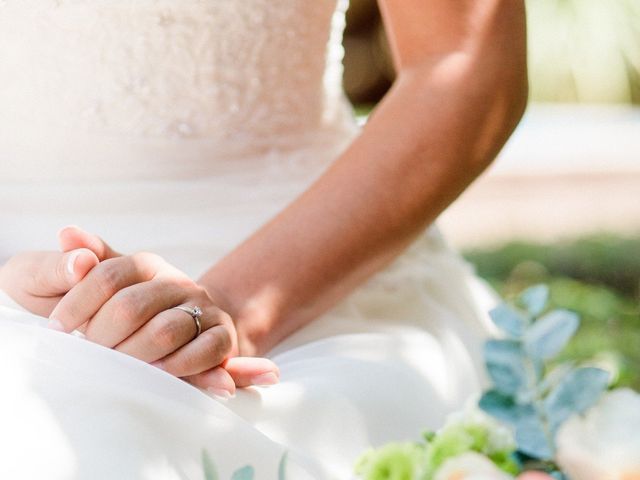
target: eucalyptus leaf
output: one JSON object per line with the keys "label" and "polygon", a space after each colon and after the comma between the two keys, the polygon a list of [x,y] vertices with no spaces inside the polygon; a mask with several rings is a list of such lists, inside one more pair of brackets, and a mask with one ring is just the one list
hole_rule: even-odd
{"label": "eucalyptus leaf", "polygon": [[286,468],[288,457],[288,452],[285,452],[282,456],[279,463],[278,474],[278,480],[286,480]]}
{"label": "eucalyptus leaf", "polygon": [[254,480],[255,471],[253,467],[249,465],[241,468],[234,472],[230,480]]}
{"label": "eucalyptus leaf", "polygon": [[576,331],[579,325],[579,318],[574,312],[559,309],[548,313],[532,324],[527,330],[524,335],[524,342],[526,350],[532,357],[540,359],[548,359],[554,356],[562,350]]}
{"label": "eucalyptus leaf", "polygon": [[532,411],[532,405],[521,405],[517,404],[512,396],[506,395],[496,390],[489,390],[483,394],[479,402],[479,408],[500,421],[516,426],[521,417],[531,415]]}
{"label": "eucalyptus leaf", "polygon": [[525,290],[519,297],[520,303],[532,317],[537,317],[544,310],[549,298],[549,290],[548,286],[540,284],[531,287]]}
{"label": "eucalyptus leaf", "polygon": [[520,451],[534,458],[545,460],[551,460],[554,455],[553,447],[550,443],[551,440],[545,430],[543,422],[537,415],[532,407],[526,415],[520,415],[517,422],[515,435],[517,444]]}
{"label": "eucalyptus leaf", "polygon": [[528,323],[526,318],[514,308],[507,304],[500,304],[489,312],[490,317],[496,326],[503,331],[513,337],[519,338],[523,333]]}
{"label": "eucalyptus leaf", "polygon": [[218,480],[218,475],[213,461],[206,450],[203,449],[202,454],[202,461],[203,469],[205,480]]}
{"label": "eucalyptus leaf", "polygon": [[514,396],[514,401],[520,405],[524,405],[532,403],[536,400],[537,396],[537,392],[535,388],[524,388],[519,390]]}
{"label": "eucalyptus leaf", "polygon": [[524,364],[524,354],[520,342],[512,340],[492,340],[486,342],[484,348],[484,354],[487,371],[493,382],[497,390],[506,394],[514,394],[527,384],[527,380],[526,370]]}
{"label": "eucalyptus leaf", "polygon": [[563,379],[550,393],[544,400],[544,407],[552,429],[555,432],[563,422],[573,414],[583,412],[596,403],[608,386],[610,378],[609,373],[602,369],[591,367],[585,367],[570,371]]}
{"label": "eucalyptus leaf", "polygon": [[544,378],[539,382],[536,393],[541,396],[545,396],[561,382],[569,372],[575,368],[572,362],[567,362],[556,366],[544,376]]}

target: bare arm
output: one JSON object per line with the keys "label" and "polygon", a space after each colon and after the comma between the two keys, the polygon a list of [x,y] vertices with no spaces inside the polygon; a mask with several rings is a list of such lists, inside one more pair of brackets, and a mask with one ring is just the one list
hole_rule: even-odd
{"label": "bare arm", "polygon": [[362,133],[339,159],[302,195],[277,216],[208,271],[199,281],[207,290],[228,299],[227,311],[232,314],[238,330],[241,354],[262,354],[281,340],[331,307],[376,271],[388,264],[490,164],[517,124],[525,108],[527,92],[524,1],[520,0],[380,0],[398,71],[398,79],[373,114]]}

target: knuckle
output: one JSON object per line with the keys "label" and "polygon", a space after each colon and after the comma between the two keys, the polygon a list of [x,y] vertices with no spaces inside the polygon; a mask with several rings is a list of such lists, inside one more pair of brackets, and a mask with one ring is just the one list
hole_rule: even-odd
{"label": "knuckle", "polygon": [[[49,290],[50,285],[51,281],[49,275],[47,275],[43,269],[34,269],[31,273],[31,282],[32,288],[30,289],[30,293],[35,294],[40,294],[45,291]],[[55,275],[60,275],[57,271]]]}
{"label": "knuckle", "polygon": [[161,348],[166,349],[173,349],[181,345],[181,327],[180,323],[170,318],[169,320],[162,322],[159,326],[152,330],[152,342]]}
{"label": "knuckle", "polygon": [[210,296],[207,290],[201,285],[197,283],[189,278],[190,286],[193,289],[195,298],[199,299],[204,305],[215,305],[215,303]]}
{"label": "knuckle", "polygon": [[233,321],[231,315],[218,307],[215,307],[215,313],[214,313],[216,320],[216,324],[221,325],[228,325],[233,323]]}
{"label": "knuckle", "polygon": [[232,346],[232,342],[231,337],[228,331],[227,332],[226,328],[223,335],[221,335],[221,339],[219,349],[220,347],[220,352],[224,357],[231,350]]}
{"label": "knuckle", "polygon": [[106,260],[100,264],[96,279],[97,288],[109,297],[113,296],[118,290],[120,280],[121,272],[117,262],[110,260]]}
{"label": "knuckle", "polygon": [[141,260],[145,260],[145,259],[149,260],[153,260],[158,258],[160,257],[156,254],[148,251],[137,251],[132,255],[133,257]]}
{"label": "knuckle", "polygon": [[192,285],[193,288],[197,295],[202,298],[206,298],[210,303],[211,301],[207,291],[202,285],[198,284],[195,282],[191,281]]}
{"label": "knuckle", "polygon": [[177,376],[184,376],[193,375],[219,365],[227,355],[231,347],[231,340],[226,331],[223,335],[218,331],[214,333],[207,331],[199,338],[200,344],[200,348],[191,350],[187,349],[180,352],[171,362],[170,368]]}
{"label": "knuckle", "polygon": [[159,255],[152,253],[143,251],[141,252],[137,252],[130,256],[129,259],[138,276],[147,279],[155,278],[164,262],[164,260]]}
{"label": "knuckle", "polygon": [[[37,269],[31,273],[30,278],[28,278],[26,282],[20,282],[26,292],[37,297],[42,296],[46,296],[49,294],[53,293],[55,284],[49,272],[46,272],[41,269]],[[56,271],[55,276],[59,275]]]}
{"label": "knuckle", "polygon": [[[65,284],[65,280],[68,278],[69,274],[67,263],[68,259],[66,255],[62,255],[59,260],[56,262],[54,275],[57,280]],[[43,275],[42,269],[37,269],[40,276],[45,277],[47,276]]]}
{"label": "knuckle", "polygon": [[161,285],[164,285],[173,288],[179,287],[190,298],[196,299],[199,298],[197,294],[193,289],[193,281],[185,275],[177,271],[173,272],[169,270],[164,270],[156,275],[154,279]]}
{"label": "knuckle", "polygon": [[133,254],[131,258],[136,265],[154,265],[158,264],[163,261],[159,255],[149,252],[144,251],[140,251]]}
{"label": "knuckle", "polygon": [[206,349],[208,358],[215,359],[219,362],[225,357],[232,347],[231,337],[226,328],[217,328],[209,335],[207,335],[207,344]]}
{"label": "knuckle", "polygon": [[133,295],[126,293],[118,295],[115,303],[113,315],[114,320],[121,324],[125,324],[137,323],[140,315],[140,311],[138,305]]}

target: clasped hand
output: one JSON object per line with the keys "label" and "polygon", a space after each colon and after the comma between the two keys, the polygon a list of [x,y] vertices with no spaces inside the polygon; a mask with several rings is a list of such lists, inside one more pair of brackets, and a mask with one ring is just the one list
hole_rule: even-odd
{"label": "clasped hand", "polygon": [[[154,365],[197,386],[223,396],[233,395],[236,387],[272,384],[278,382],[278,368],[270,361],[263,358],[239,357],[236,329],[230,315],[221,308],[225,299],[213,297],[211,293],[157,255],[149,253],[122,255],[110,248],[103,240],[76,227],[67,227],[58,234],[62,252],[28,252],[14,256],[0,271],[0,287],[16,301],[31,312],[49,317],[49,327],[64,332],[81,331],[88,340],[122,352]],[[202,308],[201,335],[197,335],[197,325],[187,312],[172,308],[177,306],[198,307]]]}

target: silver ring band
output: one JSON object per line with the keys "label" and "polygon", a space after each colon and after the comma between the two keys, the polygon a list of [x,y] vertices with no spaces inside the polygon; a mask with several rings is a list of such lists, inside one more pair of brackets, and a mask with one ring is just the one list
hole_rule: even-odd
{"label": "silver ring band", "polygon": [[202,333],[201,317],[203,312],[200,307],[194,306],[193,308],[184,306],[177,306],[172,309],[177,309],[185,312],[191,316],[194,321],[196,328],[196,333],[194,339],[198,337]]}

